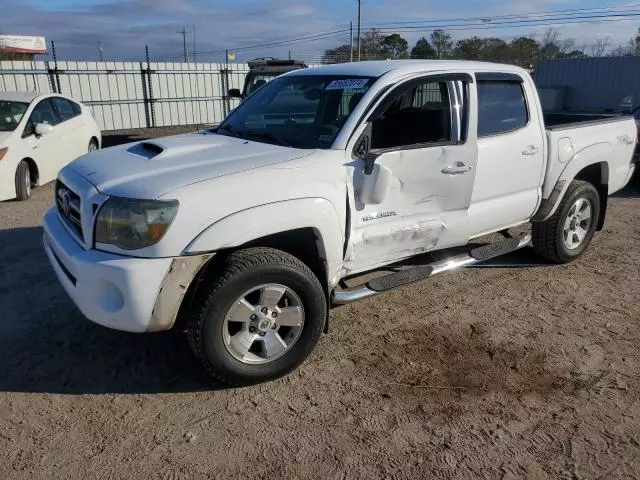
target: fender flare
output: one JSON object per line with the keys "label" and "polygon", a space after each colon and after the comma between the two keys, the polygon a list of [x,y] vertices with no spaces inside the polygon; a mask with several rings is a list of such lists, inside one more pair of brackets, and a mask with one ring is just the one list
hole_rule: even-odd
{"label": "fender flare", "polygon": [[602,183],[606,185],[609,181],[609,166],[608,159],[613,154],[614,148],[612,144],[603,142],[585,148],[577,153],[569,160],[564,168],[560,173],[552,188],[548,193],[548,197],[544,199],[542,205],[531,221],[538,222],[546,221],[555,213],[570,184],[583,169],[591,165],[602,163],[606,165],[601,174]]}
{"label": "fender flare", "polygon": [[342,268],[342,254],[344,242],[344,229],[336,208],[329,200],[322,198],[302,198],[272,203],[253,207],[234,213],[215,222],[199,233],[184,250],[185,255],[199,254],[239,247],[250,242],[266,236],[303,228],[312,228],[316,234],[319,253],[327,264],[327,278],[331,285]]}

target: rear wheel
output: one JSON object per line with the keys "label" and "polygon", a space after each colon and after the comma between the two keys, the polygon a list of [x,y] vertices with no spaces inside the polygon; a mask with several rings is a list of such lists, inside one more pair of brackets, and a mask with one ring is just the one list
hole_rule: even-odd
{"label": "rear wheel", "polygon": [[532,232],[534,249],[540,255],[546,259],[556,263],[567,263],[576,259],[585,251],[592,239],[598,223],[600,211],[600,198],[598,192],[594,186],[588,182],[573,180],[555,213],[546,221],[533,224]]}
{"label": "rear wheel", "polygon": [[187,334],[193,351],[213,377],[229,385],[248,385],[280,377],[295,369],[310,354],[322,333],[326,317],[326,301],[323,289],[315,275],[298,259],[282,251],[266,248],[252,248],[230,254],[217,266],[215,275],[198,287],[187,321]]}
{"label": "rear wheel", "polygon": [[29,199],[31,195],[31,183],[32,183],[30,170],[27,161],[22,160],[19,164],[16,170],[15,179],[16,198],[20,201],[24,201]]}

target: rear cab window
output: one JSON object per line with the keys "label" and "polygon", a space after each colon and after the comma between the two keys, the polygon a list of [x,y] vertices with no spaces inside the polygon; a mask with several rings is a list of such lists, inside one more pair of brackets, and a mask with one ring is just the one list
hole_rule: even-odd
{"label": "rear cab window", "polygon": [[504,74],[476,74],[478,97],[478,138],[509,133],[524,127],[529,123],[529,112],[523,85],[523,81],[518,75]]}

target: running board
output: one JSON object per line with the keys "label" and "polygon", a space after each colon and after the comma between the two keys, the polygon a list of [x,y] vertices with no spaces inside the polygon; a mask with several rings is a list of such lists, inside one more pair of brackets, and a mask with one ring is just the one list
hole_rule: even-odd
{"label": "running board", "polygon": [[526,247],[531,241],[531,233],[517,238],[510,238],[497,242],[475,248],[466,253],[447,258],[430,264],[414,267],[374,279],[361,286],[335,291],[332,295],[332,305],[342,305],[350,303],[384,292],[422,280],[426,279],[438,274],[479,263]]}

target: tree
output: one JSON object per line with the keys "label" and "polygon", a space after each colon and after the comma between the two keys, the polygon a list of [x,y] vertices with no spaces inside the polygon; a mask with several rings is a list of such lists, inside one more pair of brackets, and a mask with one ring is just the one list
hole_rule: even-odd
{"label": "tree", "polygon": [[408,57],[408,43],[403,37],[396,33],[395,33],[385,37],[384,38],[381,43],[381,48],[384,53],[389,57],[393,59],[406,58]]}
{"label": "tree", "polygon": [[513,40],[510,45],[511,55],[511,62],[524,68],[532,68],[539,56],[540,46],[535,39],[527,37],[520,37]]}
{"label": "tree", "polygon": [[614,57],[626,57],[635,56],[639,55],[640,51],[636,45],[636,39],[632,37],[626,44],[618,46],[611,51],[610,55]]}
{"label": "tree", "polygon": [[457,42],[456,47],[454,53],[455,58],[467,60],[481,60],[483,57],[483,40],[475,36],[470,38],[461,40]]}
{"label": "tree", "polygon": [[498,62],[509,62],[511,59],[511,51],[509,45],[503,40],[499,38],[487,38],[482,40],[483,45],[482,54],[483,60],[486,60]]}
{"label": "tree", "polygon": [[480,38],[475,36],[468,39],[460,40],[457,44],[454,53],[454,57],[469,60],[479,60],[503,62],[509,62],[511,58],[511,53],[509,45],[503,40],[498,38]]}
{"label": "tree", "polygon": [[446,58],[451,56],[453,51],[453,42],[451,36],[442,30],[436,30],[430,35],[431,43],[435,49],[437,58]]}
{"label": "tree", "polygon": [[[327,49],[323,54],[321,62],[324,64],[329,64],[349,62],[351,58],[350,45],[342,45],[332,49]],[[354,58],[356,56],[354,53]]]}
{"label": "tree", "polygon": [[560,55],[562,56],[560,58],[572,59],[583,58],[587,58],[587,56],[584,52],[583,50],[577,49]]}
{"label": "tree", "polygon": [[544,59],[566,58],[569,53],[574,54],[580,50],[576,48],[577,44],[575,39],[571,38],[562,39],[558,30],[550,27],[544,33],[540,42],[540,51],[539,58]]}
{"label": "tree", "polygon": [[361,40],[361,55],[363,60],[385,59],[385,52],[382,46],[382,43],[385,37],[384,38],[378,29],[373,29],[363,33]]}
{"label": "tree", "polygon": [[417,41],[415,46],[411,49],[411,58],[418,59],[430,59],[436,57],[436,52],[435,50],[426,38],[422,37]]}
{"label": "tree", "polygon": [[611,40],[609,36],[597,39],[589,46],[590,52],[591,57],[600,57],[604,56],[609,45]]}

